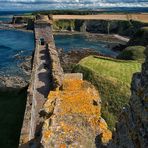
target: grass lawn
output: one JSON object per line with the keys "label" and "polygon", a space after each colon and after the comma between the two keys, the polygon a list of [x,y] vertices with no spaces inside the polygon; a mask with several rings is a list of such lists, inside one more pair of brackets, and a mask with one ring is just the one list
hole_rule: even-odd
{"label": "grass lawn", "polygon": [[94,56],[90,56],[81,60],[76,66],[73,71],[75,72],[79,72],[83,73],[85,79],[89,81],[96,86],[101,96],[102,102],[102,115],[107,122],[111,130],[113,130],[119,114],[124,106],[127,105],[130,97],[130,85],[133,73],[138,72],[141,70],[141,62],[135,61],[128,61],[120,60],[109,58]]}

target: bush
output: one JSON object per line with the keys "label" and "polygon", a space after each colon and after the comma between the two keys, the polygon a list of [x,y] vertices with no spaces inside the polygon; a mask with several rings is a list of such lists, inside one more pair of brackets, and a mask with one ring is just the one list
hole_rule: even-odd
{"label": "bush", "polygon": [[138,46],[136,45],[140,46],[139,45],[143,46],[147,46],[148,44],[148,27],[143,27],[137,31],[128,43],[128,46],[136,46],[134,45]]}
{"label": "bush", "polygon": [[118,59],[131,60],[144,60],[145,56],[144,53],[145,47],[143,46],[130,46],[128,47],[120,53],[117,57]]}
{"label": "bush", "polygon": [[62,30],[66,30],[71,31],[71,29],[75,29],[75,20],[57,20],[59,21],[54,21],[53,24],[53,29],[55,30],[59,30],[57,31]]}

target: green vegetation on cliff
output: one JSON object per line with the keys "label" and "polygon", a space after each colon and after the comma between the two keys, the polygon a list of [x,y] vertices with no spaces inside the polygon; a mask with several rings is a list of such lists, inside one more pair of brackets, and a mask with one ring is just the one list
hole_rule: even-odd
{"label": "green vegetation on cliff", "polygon": [[100,33],[109,34],[107,33],[114,34],[119,34],[125,36],[133,37],[133,33],[134,35],[141,27],[148,26],[148,23],[144,23],[136,21],[124,21],[120,20],[116,21],[100,20],[76,20],[70,19],[72,20],[55,20],[53,23],[53,29],[56,31],[66,30],[71,31],[73,29],[75,31],[79,31],[95,33]]}
{"label": "green vegetation on cliff", "polygon": [[54,21],[53,25],[53,29],[56,30],[66,30],[70,31],[75,29],[75,20],[57,20],[59,21]]}
{"label": "green vegetation on cliff", "polygon": [[130,60],[140,60],[144,61],[145,57],[144,53],[145,49],[145,47],[143,46],[130,46],[128,47],[121,52],[118,56],[117,58],[119,59]]}
{"label": "green vegetation on cliff", "polygon": [[140,71],[141,63],[136,61],[127,61],[119,60],[108,58],[94,56],[90,56],[81,60],[76,66],[73,71],[75,72],[79,72],[83,73],[85,79],[89,81],[94,85],[95,85],[99,92],[101,96],[102,102],[102,113],[103,117],[107,122],[110,129],[113,130],[119,114],[124,106],[127,105],[130,97],[130,86],[131,80],[133,73],[138,72]]}
{"label": "green vegetation on cliff", "polygon": [[132,37],[128,44],[128,46],[133,46],[137,45],[146,46],[148,45],[148,27],[143,27],[141,28],[134,34],[133,39]]}

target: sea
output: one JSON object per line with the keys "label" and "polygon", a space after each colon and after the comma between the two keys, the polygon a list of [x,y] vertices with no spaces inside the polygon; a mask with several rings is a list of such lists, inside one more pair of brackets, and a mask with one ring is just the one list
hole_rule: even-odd
{"label": "sea", "polygon": [[[19,57],[21,56],[30,56],[32,53],[34,49],[34,34],[30,32],[21,31],[15,30],[0,30],[0,75],[20,75],[21,71],[19,65],[22,61],[24,59]],[[117,53],[116,53],[112,51],[108,48],[108,43],[99,41],[98,42],[91,40],[91,41],[84,35],[78,35],[73,34],[75,35],[54,35],[56,47],[59,48],[63,48],[65,52],[76,49],[84,49],[84,48],[88,49],[92,49],[96,51],[101,54],[109,56],[116,56]],[[0,11],[0,21],[9,22],[12,20],[13,15],[20,15],[26,13],[32,13],[29,11]],[[114,8],[109,8],[105,11],[116,12],[114,11],[123,12],[121,11],[128,12],[140,12],[145,13],[143,12],[148,12],[148,8],[120,8],[112,9]]]}
{"label": "sea", "polygon": [[[20,68],[20,63],[22,63],[27,56],[31,56],[34,49],[34,35],[32,32],[28,32],[16,30],[0,30],[0,76],[15,75],[15,76],[22,75],[22,72]],[[27,90],[23,90],[17,94],[14,92],[10,92],[12,93],[6,92],[7,93],[0,92],[0,142],[1,148],[14,148],[18,147],[20,131],[21,129],[24,112],[26,104],[26,100]],[[94,50],[101,54],[112,56],[114,56],[118,53],[111,51],[108,47],[108,43],[105,42],[89,40],[85,35],[80,35],[73,34],[75,35],[54,35],[56,47],[59,48],[63,48],[65,52],[76,49],[83,49],[85,48]],[[26,13],[31,13],[29,12],[12,12],[8,12],[4,11],[6,12],[0,12],[0,21],[3,21],[10,22],[13,16],[14,15],[18,15]]]}

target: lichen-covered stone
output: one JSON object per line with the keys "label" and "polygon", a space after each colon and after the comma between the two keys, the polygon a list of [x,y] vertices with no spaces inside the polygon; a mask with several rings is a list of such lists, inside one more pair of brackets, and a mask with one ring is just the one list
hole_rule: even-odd
{"label": "lichen-covered stone", "polygon": [[100,145],[102,141],[102,143],[107,144],[112,137],[112,133],[108,130],[106,122],[102,119],[100,111],[101,107],[99,94],[93,86],[89,83],[80,79],[74,79],[74,75],[72,79],[64,79],[63,86],[61,90],[51,91],[48,97],[48,99],[44,105],[44,110],[46,114],[50,114],[50,109],[53,104],[54,99],[54,110],[51,116],[45,116],[46,120],[44,122],[42,130],[42,136],[41,143],[44,148],[68,148],[66,147],[73,148],[96,148],[96,142],[98,135],[100,138]]}

